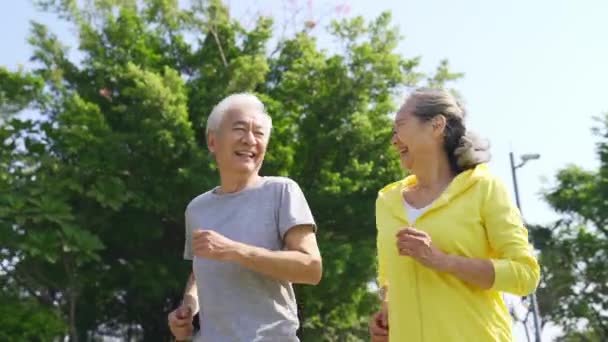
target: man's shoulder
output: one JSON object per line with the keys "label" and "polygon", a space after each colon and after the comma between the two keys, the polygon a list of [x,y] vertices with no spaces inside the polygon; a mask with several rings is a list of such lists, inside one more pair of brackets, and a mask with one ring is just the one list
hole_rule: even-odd
{"label": "man's shoulder", "polygon": [[190,201],[186,207],[186,211],[190,210],[194,208],[199,207],[210,200],[211,200],[212,194],[214,190],[212,189],[197,196]]}
{"label": "man's shoulder", "polygon": [[264,178],[265,182],[264,185],[266,186],[275,187],[294,186],[298,186],[297,182],[292,179],[288,177],[280,176],[265,176]]}

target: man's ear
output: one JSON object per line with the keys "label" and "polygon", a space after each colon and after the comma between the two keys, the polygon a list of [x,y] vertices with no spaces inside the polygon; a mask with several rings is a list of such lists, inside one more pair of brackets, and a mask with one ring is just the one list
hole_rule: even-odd
{"label": "man's ear", "polygon": [[210,131],[209,133],[208,131],[207,138],[206,136],[208,150],[209,150],[211,154],[214,154],[217,148],[217,137],[215,133]]}

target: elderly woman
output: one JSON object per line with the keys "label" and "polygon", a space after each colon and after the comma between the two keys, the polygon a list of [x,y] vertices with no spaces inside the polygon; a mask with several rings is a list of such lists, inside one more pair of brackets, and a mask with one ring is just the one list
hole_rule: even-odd
{"label": "elderly woman", "polygon": [[378,280],[383,292],[383,309],[371,318],[370,325],[372,341],[411,342],[512,341],[511,319],[500,292],[524,296],[534,291],[539,281],[539,266],[528,241],[527,231],[522,222],[519,212],[512,202],[504,184],[483,164],[489,160],[488,147],[466,129],[464,109],[450,93],[438,90],[418,90],[408,98],[395,117],[392,143],[399,153],[402,167],[410,172],[409,176],[380,190],[376,203],[377,241],[379,268]]}

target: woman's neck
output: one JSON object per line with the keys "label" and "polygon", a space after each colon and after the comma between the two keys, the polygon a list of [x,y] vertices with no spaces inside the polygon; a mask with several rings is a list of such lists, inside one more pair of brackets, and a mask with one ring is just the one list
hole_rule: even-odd
{"label": "woman's neck", "polygon": [[448,159],[446,155],[439,158],[434,158],[429,160],[425,160],[425,163],[417,167],[413,167],[411,171],[416,177],[417,182],[416,187],[422,190],[432,191],[439,189],[443,190],[451,181],[455,176]]}

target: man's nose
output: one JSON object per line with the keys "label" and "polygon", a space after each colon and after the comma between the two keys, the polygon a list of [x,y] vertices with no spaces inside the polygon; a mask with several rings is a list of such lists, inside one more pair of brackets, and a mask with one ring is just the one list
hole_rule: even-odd
{"label": "man's nose", "polygon": [[242,139],[244,143],[248,144],[249,145],[254,145],[256,142],[255,136],[251,130],[248,130],[244,135]]}

